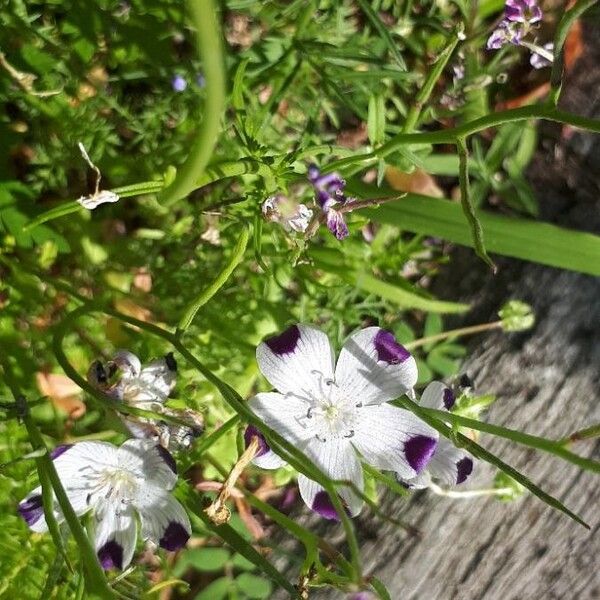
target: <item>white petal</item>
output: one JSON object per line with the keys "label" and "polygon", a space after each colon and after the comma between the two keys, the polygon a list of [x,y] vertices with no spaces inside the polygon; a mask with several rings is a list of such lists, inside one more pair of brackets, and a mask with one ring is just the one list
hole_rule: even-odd
{"label": "white petal", "polygon": [[473,461],[470,455],[457,447],[444,437],[439,440],[438,447],[431,461],[428,466],[431,476],[442,484],[448,486],[453,486],[458,484],[464,482],[471,473],[473,466]]}
{"label": "white petal", "polygon": [[280,457],[275,453],[271,449],[263,454],[254,458],[253,463],[260,468],[268,470],[274,470],[286,465],[288,463]]}
{"label": "white petal", "polygon": [[302,447],[313,436],[306,426],[306,417],[309,407],[307,403],[293,396],[287,396],[274,392],[260,393],[251,398],[248,403],[249,408],[268,426],[278,433],[288,441]]}
{"label": "white petal", "polygon": [[95,536],[95,547],[100,563],[105,570],[112,568],[125,569],[131,561],[135,549],[136,537],[136,525],[134,513],[131,506],[109,501],[104,501],[102,509],[98,510],[101,505],[97,505]]}
{"label": "white petal", "polygon": [[[362,467],[354,450],[347,439],[331,438],[324,442],[316,441],[309,446],[305,452],[320,469],[333,480],[344,480],[351,481],[362,492],[364,487]],[[303,475],[298,475],[298,481],[300,493],[305,503],[311,508],[326,518],[339,520],[328,495],[321,485]],[[351,516],[355,516],[360,512],[363,505],[363,500],[353,492],[350,487],[339,485],[336,489],[346,505]]]}
{"label": "white petal", "polygon": [[141,371],[141,362],[136,355],[128,351],[120,350],[115,355],[112,360],[121,371],[122,377],[129,378],[137,377]]}
{"label": "white petal", "polygon": [[112,444],[105,442],[88,441],[77,443],[71,446],[63,447],[61,452],[53,461],[58,474],[65,488],[79,489],[85,487],[97,477],[103,470],[116,468],[118,464],[118,448]]}
{"label": "white petal", "polygon": [[364,458],[367,463],[378,468],[395,471],[403,478],[412,478],[424,469],[434,453],[439,433],[408,411],[388,404],[363,406],[359,409],[355,426],[355,434],[351,441]]}
{"label": "white petal", "polygon": [[119,468],[131,472],[144,481],[143,485],[152,484],[166,490],[171,490],[175,485],[177,480],[176,465],[169,452],[152,440],[135,438],[125,441],[118,451]]}
{"label": "white petal", "polygon": [[426,469],[415,477],[411,479],[402,479],[398,477],[399,482],[403,485],[412,490],[418,490],[428,488],[431,482],[431,476],[430,472]]}
{"label": "white petal", "polygon": [[89,210],[93,210],[98,206],[105,203],[113,203],[119,201],[119,196],[115,193],[111,191],[107,190],[102,190],[96,194],[84,197],[80,197],[77,201],[80,205]]}
{"label": "white petal", "polygon": [[417,368],[415,360],[405,348],[396,342],[392,334],[377,327],[369,327],[354,333],[346,342],[340,354],[335,373],[336,384],[354,401],[366,404],[387,402],[411,391],[417,380]]}
{"label": "white petal", "polygon": [[268,381],[280,392],[284,394],[290,392],[309,398],[321,397],[324,381],[333,379],[334,356],[329,340],[325,333],[311,326],[300,324],[292,326],[281,334],[264,341],[257,348],[256,354],[259,368]]}
{"label": "white petal", "polygon": [[188,516],[181,504],[168,493],[153,485],[147,485],[140,489],[135,501],[135,505],[141,517],[143,539],[148,539],[168,550],[173,551],[184,546],[191,534],[191,526]]}
{"label": "white petal", "polygon": [[421,406],[434,409],[443,410],[450,410],[453,406],[455,402],[455,396],[452,390],[442,382],[436,381],[432,381],[424,391],[419,402]]}
{"label": "white petal", "polygon": [[164,403],[175,386],[177,373],[175,362],[171,362],[171,358],[161,358],[150,363],[143,367],[138,377],[127,381],[124,393],[124,399],[130,403],[156,402],[160,403]]}

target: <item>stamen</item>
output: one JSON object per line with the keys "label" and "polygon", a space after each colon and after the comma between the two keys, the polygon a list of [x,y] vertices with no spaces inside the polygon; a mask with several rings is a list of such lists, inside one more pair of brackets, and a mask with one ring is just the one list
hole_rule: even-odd
{"label": "stamen", "polygon": [[343,436],[345,438],[350,438],[354,437],[355,433],[355,431],[354,430],[350,430],[349,433]]}

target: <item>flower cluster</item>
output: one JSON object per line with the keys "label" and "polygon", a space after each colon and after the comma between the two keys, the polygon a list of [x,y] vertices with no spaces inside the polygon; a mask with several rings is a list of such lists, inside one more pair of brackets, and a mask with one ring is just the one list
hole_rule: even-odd
{"label": "flower cluster", "polygon": [[541,21],[542,17],[542,10],[538,5],[536,0],[507,0],[505,4],[505,9],[504,18],[493,32],[487,42],[488,49],[498,49],[508,43],[519,45],[523,39],[531,30],[535,24]]}
{"label": "flower cluster", "polygon": [[[369,327],[352,334],[343,347],[336,364],[331,345],[326,335],[315,327],[299,324],[260,344],[257,349],[257,359],[260,371],[277,391],[257,394],[249,402],[249,406],[260,419],[309,457],[313,463],[331,479],[349,481],[354,486],[341,486],[339,495],[349,515],[354,516],[360,512],[364,501],[355,491],[362,492],[364,488],[361,460],[374,467],[395,472],[400,479],[418,485],[425,481],[423,474],[428,467],[435,478],[451,462],[456,470],[452,483],[462,483],[472,468],[455,464],[464,458],[451,444],[439,440],[438,432],[408,411],[389,403],[404,394],[413,397],[418,372],[415,360],[407,350],[395,340],[393,334],[377,327]],[[320,484],[300,474],[298,481],[301,496],[307,505],[327,519],[339,519],[338,515],[327,493]],[[251,425],[246,431],[246,444],[256,435],[261,443],[253,463],[262,468],[275,469],[286,463],[270,448],[264,436]],[[431,385],[427,396],[434,396]],[[449,482],[445,469],[442,477]]]}
{"label": "flower cluster", "polygon": [[[190,521],[184,509],[170,494],[177,480],[175,462],[167,450],[149,440],[132,439],[117,447],[107,442],[82,442],[69,446],[59,446],[52,453],[53,462],[71,505],[78,516],[91,512],[93,516],[95,549],[102,567],[107,570],[112,568],[123,569],[130,564],[135,548],[137,536],[136,513],[141,522],[141,537],[171,551],[184,547],[191,534]],[[37,487],[18,506],[19,513],[34,532],[46,532],[48,528],[44,515],[41,487]],[[65,519],[55,499],[53,510],[55,518],[61,524]]]}
{"label": "flower cluster", "polygon": [[[124,422],[135,437],[152,439],[166,448],[173,450],[190,447],[194,439],[203,432],[203,423],[200,415],[189,409],[179,410],[170,409],[164,405],[176,383],[177,365],[172,352],[143,366],[137,356],[127,351],[119,351],[107,364],[95,360],[90,367],[87,378],[92,385],[115,400],[136,408],[151,411],[165,416],[166,420],[153,420],[126,415]],[[176,418],[178,422],[170,421],[169,417]]]}
{"label": "flower cluster", "polygon": [[315,199],[317,204],[325,215],[328,229],[333,233],[338,240],[343,240],[348,236],[349,232],[342,213],[337,209],[341,206],[354,200],[345,196],[344,192],[345,182],[337,172],[322,174],[316,165],[310,165],[308,169],[307,176],[315,191]]}

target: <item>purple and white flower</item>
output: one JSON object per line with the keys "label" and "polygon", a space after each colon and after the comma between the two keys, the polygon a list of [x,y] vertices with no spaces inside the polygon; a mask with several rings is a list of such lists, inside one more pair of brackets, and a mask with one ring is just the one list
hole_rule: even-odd
{"label": "purple and white flower", "polygon": [[[447,439],[440,437],[438,444],[426,468],[415,477],[407,479],[398,473],[399,480],[410,489],[422,489],[430,486],[433,480],[447,486],[451,486],[463,483],[472,474],[474,462],[470,454],[458,448]],[[455,403],[455,395],[452,389],[440,382],[434,381],[427,386],[420,399],[420,405],[426,408],[431,408],[441,410],[451,410]]]}
{"label": "purple and white flower", "polygon": [[505,5],[505,19],[511,22],[525,23],[531,25],[541,21],[542,19],[543,13],[536,0],[506,0]]}
{"label": "purple and white flower", "polygon": [[279,223],[283,227],[285,231],[293,231],[303,233],[306,231],[313,216],[313,211],[308,208],[303,204],[298,203],[281,194],[277,194],[266,199],[262,206],[262,212],[267,220]]}
{"label": "purple and white flower", "polygon": [[176,383],[177,364],[172,352],[143,366],[139,358],[131,352],[121,350],[107,364],[95,360],[89,368],[87,378],[92,385],[117,401],[126,403],[130,406],[174,417],[187,422],[189,426],[162,420],[153,420],[142,417],[123,416],[124,421],[130,431],[135,437],[152,439],[159,442],[166,448],[173,450],[190,447],[194,439],[203,432],[203,424],[201,416],[191,409],[178,410],[167,408],[165,404]]}
{"label": "purple and white flower", "polygon": [[[106,442],[82,442],[69,446],[59,446],[52,453],[54,465],[73,509],[79,517],[91,511],[93,516],[95,549],[100,562],[105,571],[112,568],[125,569],[131,562],[137,539],[137,514],[141,524],[141,538],[149,540],[170,551],[184,547],[191,534],[191,525],[186,512],[170,493],[177,481],[176,464],[168,451],[149,440],[131,439],[118,447]],[[42,533],[48,530],[42,506],[41,486],[31,492],[19,505],[18,511],[32,531]],[[54,514],[59,524],[65,520],[55,499]]]}
{"label": "purple and white flower", "polygon": [[[426,467],[436,448],[438,433],[408,411],[391,405],[390,401],[404,394],[412,395],[417,378],[416,362],[409,352],[395,340],[393,334],[378,327],[369,327],[352,334],[343,347],[336,364],[333,350],[326,334],[312,326],[301,324],[292,326],[282,333],[263,342],[257,347],[257,359],[260,370],[277,391],[258,394],[249,400],[249,407],[258,417],[302,452],[332,480],[350,480],[361,492],[364,487],[361,459],[374,467],[397,472],[407,479],[415,478]],[[307,505],[327,519],[339,518],[327,493],[318,483],[301,474],[298,479],[300,494]],[[249,427],[246,433],[247,444],[256,434],[260,441],[259,453],[254,459],[255,465],[267,469],[275,469],[285,464],[255,427]],[[364,501],[348,486],[341,486],[339,494],[349,514],[355,517],[360,511]]]}
{"label": "purple and white flower", "polygon": [[497,27],[492,33],[487,42],[487,49],[498,49],[507,44],[520,45],[523,39],[534,27],[542,19],[543,13],[536,0],[506,0],[504,17]]}
{"label": "purple and white flower", "polygon": [[315,191],[315,199],[318,205],[326,216],[326,222],[329,229],[340,242],[350,234],[342,213],[335,208],[343,205],[354,200],[345,196],[344,191],[346,183],[337,172],[322,174],[316,165],[310,165],[308,168],[307,176]]}
{"label": "purple and white flower", "polygon": [[164,404],[176,384],[177,364],[172,352],[162,358],[151,362],[143,367],[139,358],[131,352],[122,350],[116,353],[113,359],[104,364],[100,361],[94,361],[88,371],[88,381],[97,388],[116,400],[122,401],[134,406],[151,403]]}

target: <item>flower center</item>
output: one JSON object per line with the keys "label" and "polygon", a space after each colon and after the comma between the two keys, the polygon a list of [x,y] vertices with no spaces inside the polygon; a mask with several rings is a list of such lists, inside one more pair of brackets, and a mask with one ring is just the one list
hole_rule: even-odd
{"label": "flower center", "polygon": [[358,405],[345,396],[333,380],[324,378],[321,373],[316,373],[319,377],[319,394],[316,396],[312,394],[307,394],[308,398],[303,398],[309,406],[306,413],[298,416],[298,421],[302,423],[311,434],[320,441],[325,442],[330,439],[349,438],[353,437],[357,418]]}
{"label": "flower center", "polygon": [[98,478],[92,494],[103,500],[110,500],[126,504],[130,504],[135,495],[138,485],[137,477],[128,471],[121,469],[109,468],[111,469],[105,469],[98,474]]}

